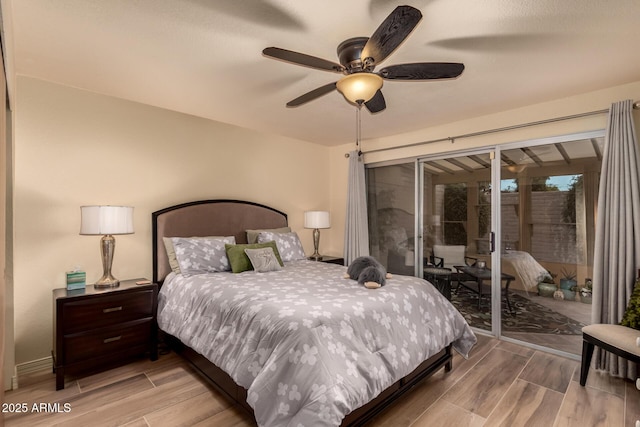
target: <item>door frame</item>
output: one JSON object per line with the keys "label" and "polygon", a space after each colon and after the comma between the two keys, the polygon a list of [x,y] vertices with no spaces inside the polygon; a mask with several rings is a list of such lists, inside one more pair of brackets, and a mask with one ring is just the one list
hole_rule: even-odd
{"label": "door frame", "polygon": [[[598,129],[596,130],[557,135],[511,142],[494,146],[497,167],[492,163],[492,188],[500,188],[501,182],[501,169],[500,160],[502,151],[546,145],[581,140],[596,138],[600,138],[605,136],[605,129]],[[579,360],[580,356],[550,347],[546,347],[502,335],[501,330],[501,319],[496,324],[495,314],[500,312],[501,286],[492,286],[492,332],[499,339],[508,342],[514,343],[538,350],[540,350],[571,359]],[[492,208],[492,228],[495,232],[497,236],[501,236],[501,202],[500,191],[492,192],[492,205],[499,206],[498,211],[494,218]],[[492,255],[492,265],[501,265],[500,255],[502,251],[501,247],[502,243],[501,238],[497,238],[496,241],[495,251]],[[493,271],[492,283],[498,283],[499,273]]]}
{"label": "door frame", "polygon": [[[479,148],[459,150],[416,158],[415,197],[415,233],[414,238],[416,251],[414,255],[415,275],[423,278],[424,240],[424,175],[422,165],[425,161],[441,160],[473,155],[484,155],[489,154],[491,162],[491,182],[492,188],[500,188],[500,163],[499,146],[488,146]],[[500,286],[493,286],[494,282],[500,284],[501,271],[500,264],[500,239],[494,239],[496,244],[492,253],[492,265],[498,267],[492,269],[491,303],[492,309],[492,324],[491,331],[481,330],[473,327],[474,331],[499,337],[501,332],[500,304],[501,291]],[[494,236],[499,236],[501,219],[500,215],[501,209],[499,192],[492,191],[491,198],[491,231]]]}

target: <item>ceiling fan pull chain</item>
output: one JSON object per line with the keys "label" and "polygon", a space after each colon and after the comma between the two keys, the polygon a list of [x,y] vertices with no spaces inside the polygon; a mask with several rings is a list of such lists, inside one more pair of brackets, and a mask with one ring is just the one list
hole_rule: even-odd
{"label": "ceiling fan pull chain", "polygon": [[362,103],[358,103],[356,111],[356,150],[358,154],[360,157],[362,153],[361,148],[361,113]]}

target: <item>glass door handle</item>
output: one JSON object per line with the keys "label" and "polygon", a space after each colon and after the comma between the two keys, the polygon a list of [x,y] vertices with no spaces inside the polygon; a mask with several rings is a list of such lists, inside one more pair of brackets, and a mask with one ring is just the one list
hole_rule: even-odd
{"label": "glass door handle", "polygon": [[495,233],[492,231],[490,234],[489,238],[490,250],[491,253],[495,252]]}

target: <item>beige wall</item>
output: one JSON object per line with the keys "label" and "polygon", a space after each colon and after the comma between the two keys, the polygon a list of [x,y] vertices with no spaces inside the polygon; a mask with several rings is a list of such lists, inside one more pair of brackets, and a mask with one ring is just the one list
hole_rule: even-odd
{"label": "beige wall", "polygon": [[[65,271],[77,265],[86,270],[88,281],[99,279],[102,272],[99,251],[99,236],[79,236],[79,206],[85,204],[122,204],[135,206],[135,234],[116,237],[117,243],[113,271],[117,278],[151,277],[151,212],[170,205],[198,199],[219,198],[241,199],[266,204],[288,213],[290,224],[299,234],[308,254],[313,250],[311,230],[302,229],[303,211],[313,209],[332,209],[330,192],[331,150],[324,146],[262,133],[27,78],[18,78],[15,138],[15,344],[16,364],[50,356],[52,340],[52,309],[51,290],[65,285]],[[331,234],[322,232],[322,253],[340,253],[341,245],[331,243]]]}
{"label": "beige wall", "polygon": [[[609,108],[613,102],[629,99],[640,102],[640,81],[637,82],[544,103],[537,104],[490,115],[483,116],[439,126],[427,127],[423,130],[397,135],[392,137],[363,141],[363,152],[371,150],[421,142],[533,122],[605,109]],[[600,129],[606,128],[606,114],[602,114],[583,118],[564,121],[475,137],[456,140],[453,144],[448,141],[413,147],[373,153],[365,155],[365,163],[372,163],[486,146]],[[640,130],[640,111],[635,110],[636,130]]]}

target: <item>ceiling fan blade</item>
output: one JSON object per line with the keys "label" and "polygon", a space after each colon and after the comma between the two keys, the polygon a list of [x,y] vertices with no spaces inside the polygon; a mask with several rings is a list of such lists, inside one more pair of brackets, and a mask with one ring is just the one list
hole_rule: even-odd
{"label": "ceiling fan blade", "polygon": [[372,58],[376,65],[380,63],[398,47],[410,33],[421,19],[422,15],[420,11],[410,6],[398,6],[382,23],[368,40],[362,52],[361,57],[363,61],[367,58]]}
{"label": "ceiling fan blade", "polygon": [[287,107],[296,107],[316,99],[336,89],[336,82],[334,82],[317,88],[298,97],[291,101],[286,104]]}
{"label": "ceiling fan blade", "polygon": [[366,107],[371,113],[376,113],[381,111],[386,108],[386,103],[383,95],[381,91],[382,90],[378,90],[372,99],[364,103]]}
{"label": "ceiling fan blade", "polygon": [[268,47],[263,50],[263,55],[295,64],[321,70],[336,72],[340,73],[344,71],[344,67],[337,63],[327,60],[309,55],[275,47]]}
{"label": "ceiling fan blade", "polygon": [[458,63],[408,63],[389,66],[380,70],[378,74],[385,79],[396,80],[420,80],[441,79],[458,77],[464,70],[464,64]]}

